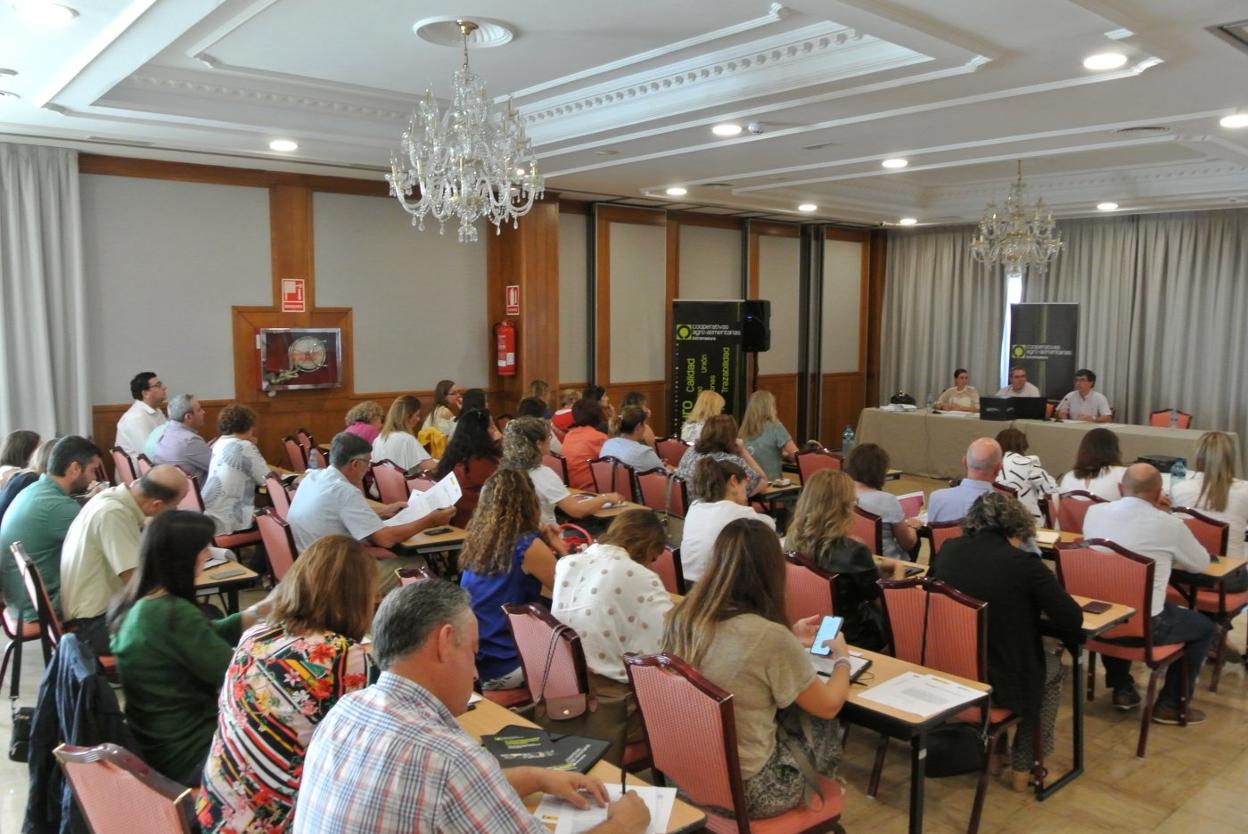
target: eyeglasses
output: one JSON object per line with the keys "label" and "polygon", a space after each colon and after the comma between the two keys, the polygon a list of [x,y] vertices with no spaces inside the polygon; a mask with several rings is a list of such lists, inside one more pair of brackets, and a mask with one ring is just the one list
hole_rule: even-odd
{"label": "eyeglasses", "polygon": [[147,389],[149,390],[159,388],[165,390],[166,386],[163,382],[158,381],[154,382],[149,382]]}

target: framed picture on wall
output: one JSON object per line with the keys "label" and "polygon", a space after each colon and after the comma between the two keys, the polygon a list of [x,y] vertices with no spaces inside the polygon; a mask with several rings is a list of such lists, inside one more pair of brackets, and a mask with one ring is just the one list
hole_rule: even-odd
{"label": "framed picture on wall", "polygon": [[263,328],[258,331],[257,346],[259,350],[261,390],[267,392],[293,390],[324,389],[342,387],[342,349],[341,328]]}

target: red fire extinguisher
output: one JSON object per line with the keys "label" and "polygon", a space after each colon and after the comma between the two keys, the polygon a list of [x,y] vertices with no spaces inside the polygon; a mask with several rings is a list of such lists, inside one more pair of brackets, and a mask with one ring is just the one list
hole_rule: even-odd
{"label": "red fire extinguisher", "polygon": [[501,376],[514,376],[517,372],[516,349],[516,329],[511,319],[506,319],[495,324],[497,373]]}

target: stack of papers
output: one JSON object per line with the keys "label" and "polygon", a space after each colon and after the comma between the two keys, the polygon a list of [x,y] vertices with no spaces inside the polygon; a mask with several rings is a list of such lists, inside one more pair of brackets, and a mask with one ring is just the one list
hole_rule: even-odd
{"label": "stack of papers", "polygon": [[[581,834],[606,821],[608,808],[591,804],[590,808],[581,810],[562,800],[547,795],[543,797],[534,814],[544,826],[555,834]],[[626,791],[637,793],[650,810],[650,822],[645,834],[658,834],[667,830],[671,814],[675,806],[676,788],[628,785]],[[620,785],[612,783],[606,786],[611,803],[621,797]]]}
{"label": "stack of papers", "polygon": [[1042,547],[1051,547],[1057,544],[1060,538],[1060,533],[1055,530],[1037,530],[1035,536],[1036,544]]}
{"label": "stack of papers", "polygon": [[860,699],[927,718],[972,702],[983,697],[985,693],[936,675],[907,672],[873,687],[858,695]]}
{"label": "stack of papers", "polygon": [[447,475],[428,490],[422,492],[415,490],[410,493],[407,507],[389,519],[384,521],[384,526],[393,526],[410,523],[421,519],[436,510],[455,506],[463,494],[454,472]]}
{"label": "stack of papers", "polygon": [[225,563],[237,561],[235,554],[231,551],[227,549],[214,546],[209,546],[210,556],[204,563],[204,569],[212,568]]}

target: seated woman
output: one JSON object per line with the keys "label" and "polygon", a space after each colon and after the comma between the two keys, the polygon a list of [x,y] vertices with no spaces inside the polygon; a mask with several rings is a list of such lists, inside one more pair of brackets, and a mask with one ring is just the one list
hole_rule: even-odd
{"label": "seated woman", "polygon": [[987,492],[974,502],[963,521],[964,536],[945,542],[933,577],[974,598],[988,603],[988,676],[993,688],[993,705],[1008,708],[1024,717],[1014,739],[1012,781],[1016,790],[1026,790],[1033,761],[1033,738],[1035,723],[1039,719],[1046,754],[1052,750],[1054,725],[1061,695],[1062,666],[1058,657],[1046,651],[1041,639],[1040,618],[1047,617],[1046,630],[1070,646],[1083,642],[1081,608],[1059,584],[1053,572],[1033,554],[1021,548],[1021,543],[1035,536],[1035,526],[1029,511],[1017,500],[997,492]]}
{"label": "seated woman", "polygon": [[[616,517],[606,532],[584,551],[563,557],[556,562],[551,614],[580,634],[589,671],[589,690],[599,709],[584,716],[583,726],[562,731],[611,739],[614,747],[607,755],[618,763],[621,728],[627,723],[627,743],[645,740],[622,658],[625,653],[651,654],[659,651],[665,616],[674,604],[658,576],[649,568],[666,548],[666,530],[656,514],[648,510],[630,510]],[[628,605],[611,607],[600,604],[602,599],[618,598],[629,600]]]}
{"label": "seated woman", "polygon": [[1018,429],[1008,428],[999,432],[996,438],[1003,451],[1002,466],[996,477],[996,482],[1014,488],[1019,501],[1029,510],[1038,526],[1048,526],[1039,504],[1039,499],[1045,496],[1052,505],[1053,518],[1057,518],[1058,500],[1058,485],[1041,465],[1038,457],[1027,455],[1028,443],[1026,435]]}
{"label": "seated woman", "polygon": [[537,497],[529,480],[522,472],[502,468],[485,482],[477,509],[467,527],[467,534],[459,559],[461,570],[460,585],[469,593],[478,622],[479,644],[476,663],[482,689],[510,689],[524,684],[523,670],[502,606],[509,603],[519,604],[540,601],[542,588],[551,586],[554,580],[556,554],[542,535]]}
{"label": "seated woman", "polygon": [[969,375],[965,368],[957,368],[954,373],[954,386],[945,389],[934,403],[935,410],[979,413],[979,393],[975,388],[968,385]]}
{"label": "seated woman", "polygon": [[645,434],[641,441],[653,448],[656,448],[656,437],[649,423],[652,413],[647,403],[647,399],[643,393],[636,391],[629,391],[624,397],[621,406],[620,412],[629,407],[637,407],[642,409],[646,418],[645,427]]}
{"label": "seated woman", "polygon": [[546,421],[531,417],[518,417],[508,423],[505,429],[501,467],[527,473],[538,496],[541,523],[544,527],[558,524],[554,509],[559,509],[574,519],[586,518],[601,510],[606,504],[622,502],[624,497],[615,492],[592,496],[571,493],[556,472],[543,464],[543,458],[549,451],[549,425]]}
{"label": "seated woman", "polygon": [[524,394],[524,399],[534,398],[539,400],[544,404],[545,408],[544,413],[538,416],[548,419],[553,415],[550,409],[550,403],[552,392],[551,386],[546,382],[539,379],[534,379],[527,387]]}
{"label": "seated woman", "polygon": [[[889,458],[886,451],[876,444],[867,443],[854,446],[844,461],[843,470],[854,480],[857,493],[857,504],[863,509],[881,517],[883,526],[882,555],[890,558],[912,560],[910,553],[918,542],[916,527],[906,518],[900,503],[894,495],[882,490],[889,467]],[[918,522],[914,521],[914,525],[921,526]]]}
{"label": "seated woman", "polygon": [[748,482],[745,470],[739,463],[728,459],[717,459],[708,456],[701,459],[694,468],[689,485],[693,499],[684,521],[680,552],[683,574],[687,582],[698,582],[709,568],[714,544],[721,531],[731,522],[740,519],[756,520],[775,531],[775,520],[769,516],[758,513],[752,508],[747,494]]}
{"label": "seated woman", "polygon": [[612,457],[629,466],[636,472],[643,472],[657,468],[662,469],[668,468],[658,456],[653,446],[645,442],[645,436],[648,429],[646,411],[636,406],[625,406],[613,422],[616,434],[602,444],[599,454],[602,457]]}
{"label": "seated woman", "polygon": [[439,381],[434,389],[433,404],[429,413],[425,419],[423,428],[434,428],[441,432],[448,438],[453,432],[456,419],[461,410],[462,392],[457,389],[453,380],[445,379]]}
{"label": "seated woman", "polygon": [[32,458],[40,444],[40,435],[36,432],[25,430],[16,430],[6,436],[3,445],[0,449],[0,488],[7,484],[8,480],[20,472],[28,471]]}
{"label": "seated woman", "polygon": [[1121,497],[1120,484],[1127,468],[1123,464],[1117,435],[1109,429],[1095,428],[1085,433],[1080,443],[1073,469],[1063,475],[1058,485],[1060,495],[1075,490],[1087,491],[1107,501],[1114,501]]}
{"label": "seated woman", "polygon": [[839,575],[835,588],[834,611],[843,618],[845,639],[854,646],[876,651],[882,650],[887,643],[882,612],[878,604],[880,589],[877,583],[883,569],[895,578],[904,578],[904,562],[890,559],[877,568],[869,547],[850,536],[853,525],[856,494],[853,480],[843,472],[830,469],[818,470],[804,485],[785,537],[785,546],[804,555],[824,570]]}
{"label": "seated woman", "polygon": [[396,398],[392,404],[379,434],[373,442],[372,462],[389,460],[407,472],[412,470],[427,471],[434,469],[439,461],[433,459],[416,437],[422,418],[422,403],[416,396],[405,395]]}
{"label": "seated woman", "polygon": [[550,420],[553,429],[560,437],[572,427],[572,405],[582,397],[579,390],[571,388],[561,390],[559,397],[559,407],[553,414]]}
{"label": "seated woman", "polygon": [[595,483],[590,468],[589,461],[598,457],[607,436],[597,428],[603,420],[603,409],[599,402],[587,399],[581,399],[574,403],[572,428],[566,433],[562,442],[563,454],[568,466],[569,486],[575,489],[594,491]]}
{"label": "seated woman", "polygon": [[478,504],[481,490],[488,478],[498,469],[500,454],[499,444],[491,436],[492,419],[487,411],[476,410],[463,413],[457,422],[457,428],[442,458],[438,462],[435,476],[438,480],[453,472],[461,488],[461,497],[455,506],[456,512],[450,523],[461,528],[466,527]]}
{"label": "seated woman", "polygon": [[765,473],[737,437],[738,431],[736,421],[731,415],[721,414],[707,419],[697,440],[682,456],[676,474],[688,481],[692,478],[693,469],[701,459],[708,457],[718,460],[728,460],[737,464],[747,473],[748,494],[753,495],[765,489],[768,484]]}
{"label": "seated woman", "polygon": [[205,834],[276,834],[290,829],[304,757],[314,729],[343,695],[367,686],[368,656],[360,642],[369,628],[373,610],[374,562],[359,542],[346,536],[325,536],[300,555],[273,594],[273,605],[267,620],[244,633],[223,681],[217,724],[196,805],[197,820]]}
{"label": "seated woman", "polygon": [[[1235,451],[1234,442],[1229,435],[1221,432],[1207,432],[1201,436],[1193,467],[1194,473],[1186,479],[1172,485],[1171,495],[1175,506],[1192,508],[1228,525],[1227,555],[1242,559],[1245,554],[1245,529],[1248,524],[1248,481],[1235,478]],[[1240,570],[1225,578],[1222,584],[1228,594],[1241,592],[1248,589],[1248,572]]]}
{"label": "seated woman", "polygon": [[699,394],[693,406],[682,425],[680,436],[685,443],[693,444],[698,440],[704,423],[711,417],[722,414],[725,406],[724,398],[719,393],[709,390],[703,390]]}
{"label": "seated woman", "polygon": [[205,513],[215,522],[217,535],[227,535],[255,527],[255,488],[264,485],[270,468],[256,444],[257,424],[256,412],[246,406],[235,403],[222,408],[217,423],[219,436],[213,444],[207,478],[202,493]]}
{"label": "seated woman", "polygon": [[830,645],[834,666],[830,678],[823,682],[816,674],[808,650],[818,626],[818,616],[790,626],[785,615],[785,561],[774,532],[760,522],[741,519],[728,524],[715,543],[712,565],[705,578],[669,615],[662,650],[681,657],[715,685],[733,694],[736,736],[747,815],[752,818],[772,817],[798,807],[808,787],[804,772],[834,776],[841,754],[839,724],[834,720],[848,697],[850,687],[848,645],[841,634]]}
{"label": "seated woman", "polygon": [[382,428],[385,413],[379,404],[373,401],[364,401],[352,407],[345,416],[346,432],[357,435],[371,444],[375,441]]}
{"label": "seated woman", "polygon": [[784,460],[794,461],[798,450],[789,433],[779,419],[774,395],[767,391],[757,390],[750,396],[740,428],[740,438],[749,452],[759,464],[770,481],[782,477]]}
{"label": "seated woman", "polygon": [[[539,419],[548,419],[545,414],[548,410],[543,400],[533,397],[526,397],[518,403],[515,417],[535,417]],[[560,434],[551,425],[550,436],[550,450],[556,454],[562,454],[562,440]]]}
{"label": "seated woman", "polygon": [[241,632],[251,627],[269,610],[270,598],[240,613],[210,621],[196,603],[195,580],[210,555],[208,547],[216,531],[213,521],[201,513],[173,510],[155,516],[142,535],[136,571],[108,614],[112,648],[125,697],[125,715],[145,762],[166,776],[187,785],[198,785],[218,720],[217,696]]}

